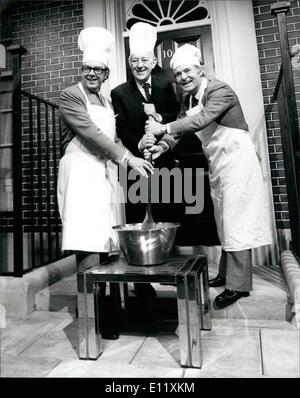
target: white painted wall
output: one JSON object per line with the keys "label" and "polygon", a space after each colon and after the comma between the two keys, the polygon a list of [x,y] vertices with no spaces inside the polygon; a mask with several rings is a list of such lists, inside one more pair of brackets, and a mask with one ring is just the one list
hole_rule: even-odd
{"label": "white painted wall", "polygon": [[116,42],[109,58],[110,78],[104,83],[101,90],[104,95],[109,98],[110,96],[110,91],[115,87],[126,80],[126,66],[124,45],[122,35],[122,33],[125,28],[125,19],[124,12],[125,4],[123,1],[115,0],[83,0],[83,7],[84,27],[99,26],[106,28],[114,35]]}

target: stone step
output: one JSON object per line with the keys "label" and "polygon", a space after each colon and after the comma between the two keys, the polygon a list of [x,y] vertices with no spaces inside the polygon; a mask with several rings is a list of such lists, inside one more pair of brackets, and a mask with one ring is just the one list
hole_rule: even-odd
{"label": "stone step", "polygon": [[42,311],[57,311],[68,312],[75,315],[75,311],[77,300],[77,296],[76,275],[75,273],[49,286],[38,292],[35,296],[35,310]]}
{"label": "stone step", "polygon": [[240,299],[235,303],[223,309],[215,309],[213,306],[213,301],[217,294],[221,293],[223,289],[217,288],[219,289],[211,289],[210,295],[211,299],[211,314],[212,318],[241,319],[282,320],[290,320],[289,309],[286,298],[276,297],[267,297],[255,288],[252,292],[249,297],[245,297]]}
{"label": "stone step", "polygon": [[[288,304],[288,290],[283,275],[279,266],[253,266],[253,289],[248,297],[241,298],[235,303],[223,309],[219,310],[214,309],[212,304],[211,308],[212,318],[243,319],[281,320],[286,320],[290,321],[291,316],[290,312],[290,308]],[[224,287],[219,287],[217,288],[210,288],[211,303],[213,303],[214,298],[223,291]],[[210,272],[211,277],[215,275],[215,273]]]}

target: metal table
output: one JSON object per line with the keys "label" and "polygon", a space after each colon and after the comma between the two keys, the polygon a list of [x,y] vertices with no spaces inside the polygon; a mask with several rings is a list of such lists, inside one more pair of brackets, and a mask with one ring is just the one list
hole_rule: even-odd
{"label": "metal table", "polygon": [[135,282],[147,282],[170,283],[176,284],[179,331],[181,367],[189,367],[200,368],[202,364],[202,353],[201,330],[211,330],[207,259],[202,255],[183,256],[172,256],[167,264],[149,266],[138,266],[128,265],[124,257],[115,257],[111,260],[104,263],[95,265],[88,269],[78,270],[77,275],[78,301],[79,335],[79,358],[84,359],[97,359],[102,352],[101,337],[99,330],[99,311],[101,311],[100,290],[100,283],[107,282]]}

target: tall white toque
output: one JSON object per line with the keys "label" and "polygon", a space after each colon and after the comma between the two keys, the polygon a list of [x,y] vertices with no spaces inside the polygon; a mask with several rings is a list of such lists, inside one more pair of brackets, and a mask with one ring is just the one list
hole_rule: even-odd
{"label": "tall white toque", "polygon": [[177,48],[173,56],[170,61],[170,66],[174,71],[178,66],[187,65],[197,65],[201,66],[201,52],[196,46],[188,44],[185,44],[178,48]]}
{"label": "tall white toque", "polygon": [[149,52],[153,53],[155,45],[157,38],[157,33],[156,28],[151,25],[147,23],[141,22],[136,22],[131,28],[129,34],[129,40],[130,54],[137,54],[142,53]]}
{"label": "tall white toque", "polygon": [[100,62],[104,64],[108,67],[108,58],[114,44],[115,40],[111,32],[101,27],[89,27],[82,30],[79,35],[78,40],[78,45],[79,49],[83,52],[83,63],[96,62]]}

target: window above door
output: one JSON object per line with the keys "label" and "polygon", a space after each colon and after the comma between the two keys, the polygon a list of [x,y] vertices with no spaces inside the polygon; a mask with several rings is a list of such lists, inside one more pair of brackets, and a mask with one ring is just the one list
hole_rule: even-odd
{"label": "window above door", "polygon": [[210,20],[210,16],[207,4],[207,2],[202,0],[137,0],[133,2],[126,15],[126,26],[128,30],[138,21],[146,22],[156,27],[170,25],[179,25],[197,21]]}

